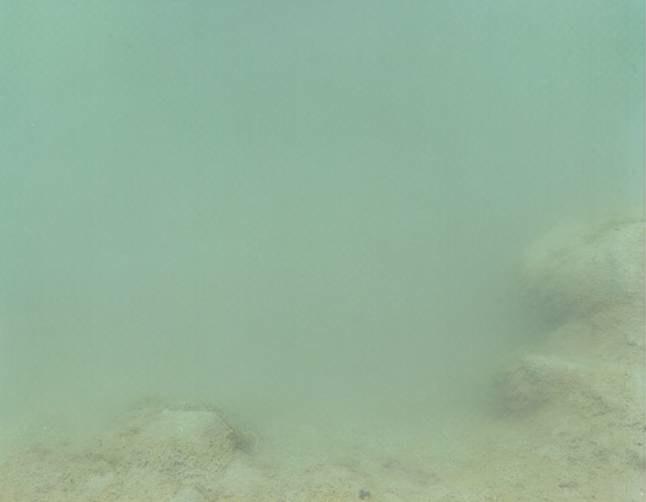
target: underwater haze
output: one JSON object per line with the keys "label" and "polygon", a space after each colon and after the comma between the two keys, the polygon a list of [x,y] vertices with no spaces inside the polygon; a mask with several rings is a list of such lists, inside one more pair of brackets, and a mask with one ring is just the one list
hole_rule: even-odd
{"label": "underwater haze", "polygon": [[488,399],[489,379],[498,367],[550,323],[534,313],[518,281],[518,262],[529,241],[556,223],[642,207],[644,179],[644,4],[642,0],[330,1],[322,2],[177,0],[89,2],[5,1],[0,8],[0,419],[6,425],[0,445],[56,427],[81,434],[135,400],[153,398],[214,403],[265,437],[292,434],[294,451],[324,448],[315,431],[327,430],[325,437],[375,435],[374,430],[433,430],[447,416],[466,416]]}

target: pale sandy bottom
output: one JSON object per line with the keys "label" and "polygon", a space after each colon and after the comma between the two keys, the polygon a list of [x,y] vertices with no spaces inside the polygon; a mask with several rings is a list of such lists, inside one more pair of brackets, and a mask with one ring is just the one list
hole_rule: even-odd
{"label": "pale sandy bottom", "polygon": [[38,501],[170,501],[174,502],[243,501],[342,501],[349,500],[400,501],[642,501],[646,488],[646,460],[636,438],[644,436],[642,423],[617,423],[616,417],[598,416],[573,421],[571,413],[560,417],[552,411],[528,416],[503,416],[494,412],[408,429],[376,421],[347,422],[345,428],[308,423],[307,418],[293,423],[280,422],[262,433],[238,428],[214,408],[171,405],[156,402],[135,408],[105,425],[102,432],[89,434],[82,442],[71,443],[63,438],[44,440],[30,447],[14,446],[0,470],[0,502]]}
{"label": "pale sandy bottom", "polygon": [[[402,423],[354,414],[322,416],[309,413],[293,414],[256,428],[233,421],[224,411],[209,406],[155,401],[142,402],[80,433],[41,423],[38,430],[21,424],[2,430],[3,463],[0,467],[0,502],[153,501],[191,502],[228,501],[333,501],[356,500],[393,501],[645,501],[646,459],[644,444],[646,428],[642,404],[630,388],[630,380],[639,376],[623,370],[625,362],[609,369],[607,360],[596,369],[554,360],[548,351],[521,357],[519,365],[503,375],[499,400],[471,414]],[[638,340],[626,338],[626,347],[636,348],[634,365],[643,349]],[[561,357],[568,358],[563,342],[569,335],[558,333]],[[570,343],[575,344],[580,333],[570,326]],[[620,387],[627,389],[625,394],[613,392]],[[579,370],[590,379],[579,380]]]}
{"label": "pale sandy bottom", "polygon": [[[256,417],[255,425],[247,424],[214,403],[180,403],[161,400],[143,400],[90,427],[65,429],[46,419],[38,425],[6,420],[1,433],[0,502],[161,502],[261,501],[288,502],[369,500],[374,501],[510,502],[563,501],[636,502],[646,500],[646,311],[644,307],[644,224],[631,222],[596,227],[581,238],[550,243],[531,259],[532,284],[560,304],[571,303],[571,312],[558,326],[513,358],[491,383],[491,396],[473,409],[436,418],[419,413],[394,417],[337,407]],[[599,270],[599,263],[607,264],[608,270]]]}

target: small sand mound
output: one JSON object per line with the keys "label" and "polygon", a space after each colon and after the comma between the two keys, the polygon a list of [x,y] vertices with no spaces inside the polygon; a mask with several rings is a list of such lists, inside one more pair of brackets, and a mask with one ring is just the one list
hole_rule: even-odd
{"label": "small sand mound", "polygon": [[134,501],[173,500],[188,502],[200,502],[202,496],[197,489],[185,485],[188,480],[216,475],[232,462],[240,444],[237,432],[214,411],[206,409],[140,409],[119,420],[114,429],[99,437],[83,448],[60,445],[55,448],[33,448],[8,460],[0,469],[0,502],[41,501],[54,502],[130,500]]}

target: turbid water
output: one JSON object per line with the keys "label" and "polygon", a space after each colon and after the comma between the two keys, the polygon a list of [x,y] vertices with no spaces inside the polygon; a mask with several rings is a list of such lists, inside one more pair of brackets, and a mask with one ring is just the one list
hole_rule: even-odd
{"label": "turbid water", "polygon": [[426,438],[440,451],[466,447],[466,432],[447,432],[488,404],[492,374],[553,325],[537,314],[519,279],[519,260],[530,241],[564,220],[594,220],[642,207],[644,200],[644,4],[641,0],[560,1],[262,2],[161,1],[5,2],[0,7],[0,394],[1,446],[53,434],[79,437],[101,429],[129,403],[152,396],[162,400],[213,403],[286,457],[344,450],[348,444],[399,451]]}

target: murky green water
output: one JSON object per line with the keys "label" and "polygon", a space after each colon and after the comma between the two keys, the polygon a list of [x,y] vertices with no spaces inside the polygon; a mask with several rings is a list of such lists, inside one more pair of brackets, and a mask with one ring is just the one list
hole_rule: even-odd
{"label": "murky green water", "polygon": [[546,327],[525,300],[518,278],[519,260],[529,241],[564,219],[590,218],[642,205],[644,149],[644,5],[640,0],[574,1],[247,2],[167,1],[4,2],[0,9],[0,419],[6,424],[2,445],[15,434],[31,437],[45,430],[91,431],[132,400],[148,396],[214,402],[274,443],[281,434],[292,449],[312,454],[331,445],[342,449],[348,435],[369,442],[384,428],[379,445],[395,449],[423,430],[438,444],[445,417],[469,416],[488,399],[491,374]]}

